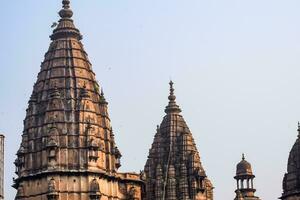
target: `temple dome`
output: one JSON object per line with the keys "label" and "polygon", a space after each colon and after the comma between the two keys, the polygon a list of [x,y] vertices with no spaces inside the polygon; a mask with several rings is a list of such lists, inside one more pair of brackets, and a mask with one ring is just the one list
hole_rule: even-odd
{"label": "temple dome", "polygon": [[253,176],[252,168],[251,164],[247,161],[245,159],[244,154],[242,160],[242,161],[237,164],[236,171],[236,176],[241,176],[248,175]]}
{"label": "temple dome", "polygon": [[236,175],[234,178],[236,179],[237,183],[236,195],[235,200],[260,200],[260,198],[256,196],[255,195],[256,190],[254,186],[254,180],[255,176],[253,173],[251,164],[247,161],[246,162],[245,157],[243,153],[242,160],[237,164],[236,171]]}

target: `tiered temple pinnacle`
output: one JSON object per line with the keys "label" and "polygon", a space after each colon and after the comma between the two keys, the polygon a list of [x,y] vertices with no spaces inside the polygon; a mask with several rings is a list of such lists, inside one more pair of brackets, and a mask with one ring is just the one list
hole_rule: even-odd
{"label": "tiered temple pinnacle", "polygon": [[174,94],[173,82],[171,80],[170,85],[170,89],[169,102],[165,110],[166,114],[160,126],[158,126],[152,146],[150,150],[147,162],[144,169],[146,177],[146,200],[175,200],[179,199],[188,200],[196,200],[200,199],[209,200],[213,200],[213,187],[204,170],[192,134],[183,118],[180,114],[181,110],[175,100],[176,98]]}
{"label": "tiered temple pinnacle", "polygon": [[60,39],[58,38],[71,37],[76,38],[79,40],[83,39],[82,38],[82,35],[81,35],[79,30],[74,26],[72,18],[73,14],[73,12],[70,8],[70,1],[68,0],[63,0],[62,3],[63,4],[62,8],[59,12],[59,16],[61,17],[57,26],[54,30],[52,35],[49,37],[53,40]]}
{"label": "tiered temple pinnacle", "polygon": [[62,200],[115,199],[140,199],[143,185],[139,174],[131,173],[119,173],[118,169],[121,165],[120,160],[121,154],[116,145],[108,113],[108,106],[103,93],[99,92],[100,87],[97,82],[90,62],[81,42],[82,37],[79,31],[75,26],[71,18],[73,14],[68,0],[63,0],[63,7],[59,13],[60,17],[58,25],[51,36],[52,41],[43,61],[26,112],[26,117],[24,121],[24,130],[22,136],[22,141],[15,160],[17,178],[15,179],[14,186],[17,190],[16,199],[27,200],[47,199],[56,200]]}
{"label": "tiered temple pinnacle", "polygon": [[[28,102],[21,143],[15,161],[17,177],[13,186],[17,189],[16,200],[134,200],[213,200],[213,185],[207,176],[203,166],[192,134],[181,114],[181,109],[177,104],[172,80],[169,84],[170,88],[169,101],[165,109],[165,115],[162,122],[157,128],[144,170],[140,174],[134,173],[121,173],[117,170],[122,166],[120,160],[122,155],[116,144],[114,135],[108,111],[108,103],[105,98],[103,90],[97,82],[90,62],[81,42],[82,36],[72,20],[73,12],[70,7],[70,0],[62,0],[62,8],[59,12],[60,20],[50,37],[52,41],[43,61],[31,96]],[[290,153],[287,171],[284,177],[282,200],[300,200],[300,123],[298,123],[298,137]],[[236,196],[234,200],[260,200],[256,196],[253,181],[255,177],[253,173],[251,164],[247,162],[243,153],[242,159],[237,165],[235,178],[237,182]],[[3,199],[3,143],[4,137],[0,134],[0,200]]]}
{"label": "tiered temple pinnacle", "polygon": [[172,113],[180,113],[181,111],[181,110],[177,104],[176,103],[176,97],[174,93],[173,83],[174,85],[173,81],[170,81],[169,86],[170,84],[170,94],[168,98],[169,99],[169,103],[165,110],[165,111],[167,114]]}

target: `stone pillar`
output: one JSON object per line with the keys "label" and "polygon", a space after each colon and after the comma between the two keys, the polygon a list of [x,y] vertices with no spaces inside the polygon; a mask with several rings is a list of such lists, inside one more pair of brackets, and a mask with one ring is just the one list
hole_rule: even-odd
{"label": "stone pillar", "polygon": [[4,200],[4,135],[1,135],[0,133],[0,200]]}

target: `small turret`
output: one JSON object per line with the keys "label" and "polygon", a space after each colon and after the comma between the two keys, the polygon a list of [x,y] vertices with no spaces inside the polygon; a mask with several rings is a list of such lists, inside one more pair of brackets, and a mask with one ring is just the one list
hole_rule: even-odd
{"label": "small turret", "polygon": [[100,96],[99,104],[100,106],[100,110],[103,116],[104,117],[108,119],[109,121],[108,107],[108,103],[106,99],[104,94],[103,89],[101,89]]}
{"label": "small turret", "polygon": [[259,200],[259,198],[255,196],[256,189],[254,189],[254,186],[253,181],[255,177],[255,176],[253,173],[251,164],[245,159],[245,155],[243,153],[242,158],[242,160],[237,164],[236,169],[236,175],[234,178],[236,179],[237,183],[236,195],[235,200]]}

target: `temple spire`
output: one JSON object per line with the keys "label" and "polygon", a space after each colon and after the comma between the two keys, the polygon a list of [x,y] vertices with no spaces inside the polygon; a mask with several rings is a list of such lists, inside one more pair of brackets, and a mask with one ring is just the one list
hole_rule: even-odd
{"label": "temple spire", "polygon": [[[107,107],[103,92],[99,94],[99,85],[96,80],[96,76],[92,69],[92,65],[82,44],[80,31],[75,26],[72,18],[73,13],[70,7],[70,0],[58,0],[59,18],[51,36],[52,40],[43,60],[38,75],[26,113],[20,147],[17,153],[17,157],[14,163],[16,167],[16,177],[13,186],[17,191],[15,200],[72,200],[76,199],[85,200],[98,200],[112,197],[117,200],[121,200],[128,196],[132,199],[141,199],[143,183],[140,179],[140,174],[134,173],[119,173],[118,169],[121,164],[121,154],[117,147],[114,137]],[[2,200],[1,195],[1,157],[0,160],[0,200]],[[31,135],[37,135],[39,140],[31,140]],[[0,135],[0,158],[1,156],[1,133]],[[119,185],[125,186],[120,192]],[[38,181],[39,187],[35,186]]]}
{"label": "temple spire", "polygon": [[169,103],[166,107],[165,111],[167,114],[174,113],[180,113],[181,111],[181,109],[179,107],[176,102],[176,97],[174,93],[174,88],[173,86],[174,84],[172,80],[169,82],[170,88],[170,93],[168,99],[169,99]]}
{"label": "temple spire", "polygon": [[177,103],[172,80],[169,84],[170,85],[169,102],[165,109],[166,114],[161,123],[157,128],[152,145],[151,146],[146,164],[144,168],[145,174],[145,200],[194,200],[198,199],[205,200],[213,200],[213,185],[206,175],[200,159],[200,155],[198,151],[192,134],[182,115],[180,114],[181,110]]}

